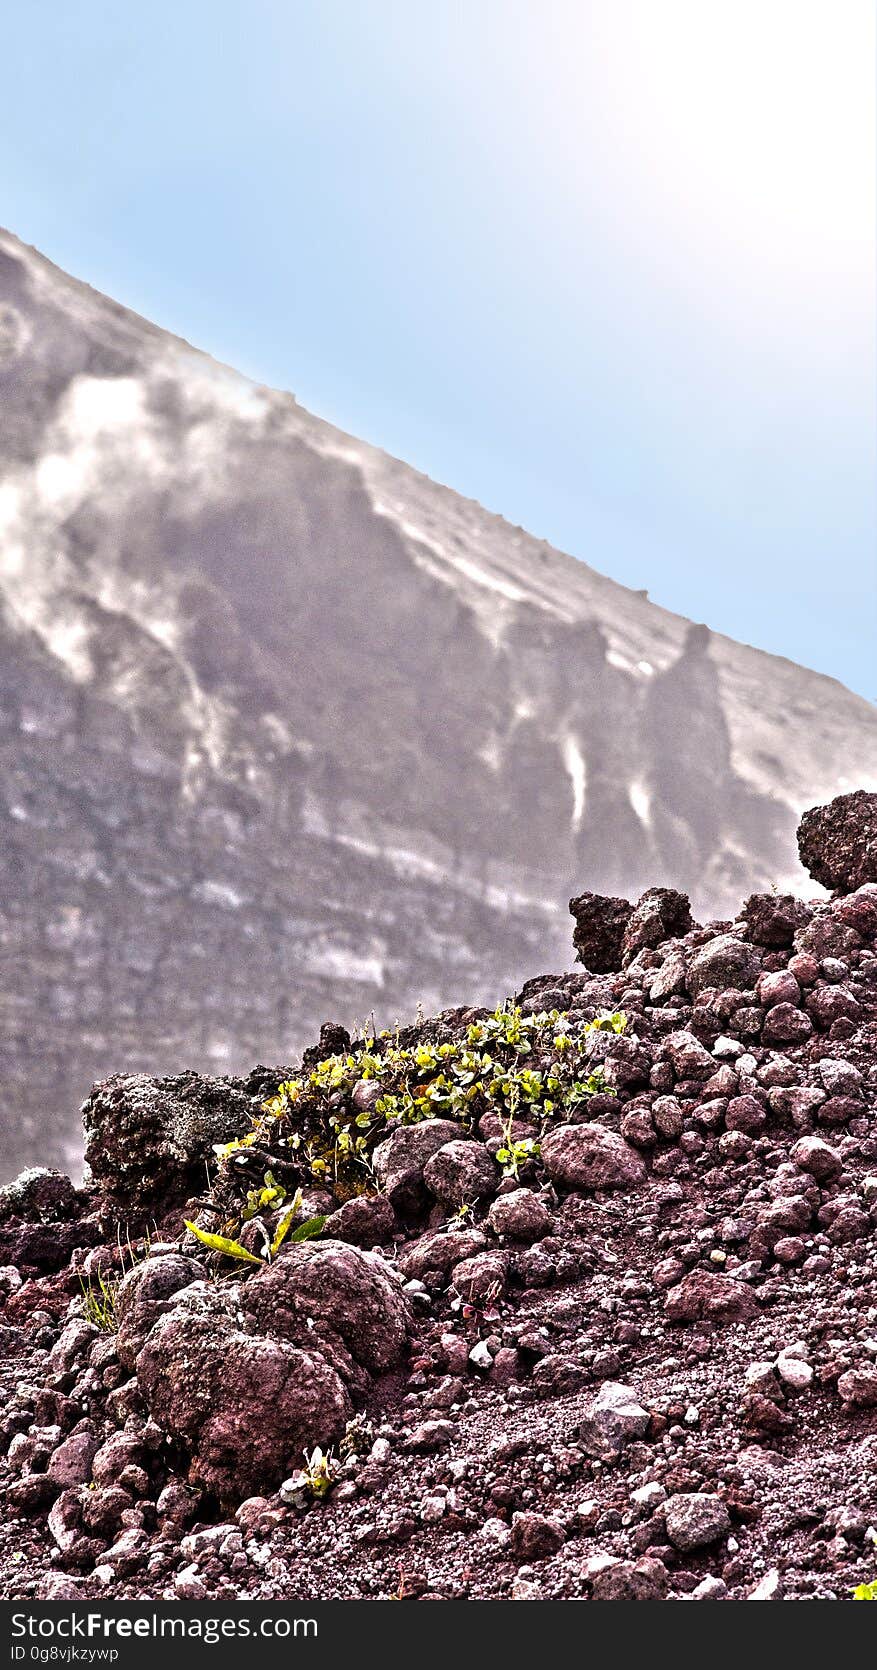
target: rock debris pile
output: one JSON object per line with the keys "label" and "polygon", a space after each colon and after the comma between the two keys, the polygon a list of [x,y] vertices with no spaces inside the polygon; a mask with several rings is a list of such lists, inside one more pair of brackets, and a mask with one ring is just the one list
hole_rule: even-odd
{"label": "rock debris pile", "polygon": [[803,863],[830,896],[751,895],[733,920],[696,924],[680,891],[653,887],[636,903],[586,892],[571,902],[580,972],[538,976],[495,1012],[460,1008],[383,1036],[356,1039],[328,1024],[300,1066],[258,1067],[244,1080],[118,1076],[96,1086],[84,1109],[88,1180],[80,1190],[58,1172],[29,1170],[0,1192],[0,1552],[4,1595],[300,1598],[843,1599],[877,1572],[877,796],[859,791],[805,814],[798,839]]}

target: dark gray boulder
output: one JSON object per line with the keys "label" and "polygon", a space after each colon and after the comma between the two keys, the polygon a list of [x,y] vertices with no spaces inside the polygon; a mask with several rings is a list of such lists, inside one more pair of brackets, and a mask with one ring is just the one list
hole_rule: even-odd
{"label": "dark gray boulder", "polygon": [[573,940],[577,958],[589,971],[595,974],[614,972],[621,969],[624,938],[634,907],[627,899],[586,892],[570,900],[569,909],[575,920]]}
{"label": "dark gray boulder", "polygon": [[95,1085],[82,1110],[85,1139],[85,1158],[92,1177],[115,1208],[131,1211],[166,1210],[205,1183],[205,1165],[215,1163],[214,1146],[248,1132],[255,1103],[231,1081],[188,1073],[158,1079],[142,1074],[116,1075]]}

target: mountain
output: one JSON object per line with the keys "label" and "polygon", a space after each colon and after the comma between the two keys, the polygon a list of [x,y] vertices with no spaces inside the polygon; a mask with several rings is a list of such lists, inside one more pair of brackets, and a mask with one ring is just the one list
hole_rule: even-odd
{"label": "mountain", "polygon": [[794,827],[802,807],[877,781],[877,710],[833,681],[695,626],[301,409],[292,395],[261,388],[64,274],[9,234],[0,234],[0,814],[3,824],[0,912],[3,1165],[74,1158],[79,1140],[75,1109],[94,1079],[116,1069],[237,1071],[259,1058],[289,1060],[326,1017],[391,1024],[452,1000],[501,997],[532,967],[568,964],[568,893],[586,888],[635,895],[655,879],[688,886],[696,914],[723,914],[744,891],[783,883],[795,872]]}

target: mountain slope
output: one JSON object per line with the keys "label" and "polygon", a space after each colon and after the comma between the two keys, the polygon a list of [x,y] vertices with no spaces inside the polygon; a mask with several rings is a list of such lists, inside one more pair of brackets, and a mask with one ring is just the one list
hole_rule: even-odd
{"label": "mountain slope", "polygon": [[474,1000],[508,988],[533,963],[566,962],[565,898],[583,887],[635,893],[655,878],[689,884],[697,913],[722,912],[745,889],[784,881],[795,868],[793,829],[801,807],[877,780],[877,711],[833,681],[695,627],[302,410],[291,396],[258,387],[68,277],[10,235],[0,234],[0,811],[4,821],[0,1004],[6,1163],[63,1156],[73,1137],[65,1110],[118,1061],[156,1071],[195,1062],[222,1070],[288,1055],[326,1014],[389,1022],[462,993]]}

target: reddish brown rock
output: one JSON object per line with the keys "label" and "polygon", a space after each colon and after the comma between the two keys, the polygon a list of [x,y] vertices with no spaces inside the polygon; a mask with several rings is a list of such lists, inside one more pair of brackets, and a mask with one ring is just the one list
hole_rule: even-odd
{"label": "reddish brown rock", "polygon": [[191,1457],[189,1478],[228,1504],[279,1484],[306,1451],[318,1444],[325,1448],[340,1437],[353,1409],[341,1379],[322,1356],[267,1337],[256,1338],[236,1327],[229,1312],[185,1310],[182,1304],[159,1320],[137,1359],[138,1382],[152,1414],[172,1436],[185,1444]]}
{"label": "reddish brown rock", "polygon": [[730,1323],[748,1320],[756,1314],[757,1306],[753,1294],[745,1284],[703,1269],[695,1269],[668,1293],[663,1307],[670,1321],[709,1320],[720,1323]]}
{"label": "reddish brown rock", "polygon": [[622,943],[622,961],[627,965],[643,948],[655,948],[668,940],[682,938],[691,931],[694,925],[688,896],[674,889],[657,887],[647,890],[640,898],[627,922]]}
{"label": "reddish brown rock", "polygon": [[866,883],[877,881],[877,794],[860,790],[834,798],[829,804],[812,808],[804,814],[798,829],[798,848],[801,861],[813,879],[828,889],[847,894],[854,892]]}
{"label": "reddish brown rock", "polygon": [[641,1154],[617,1134],[598,1124],[560,1126],[548,1134],[542,1141],[541,1155],[548,1177],[565,1188],[579,1191],[588,1190],[629,1189],[642,1182],[647,1174]]}

